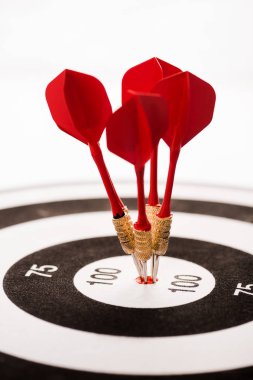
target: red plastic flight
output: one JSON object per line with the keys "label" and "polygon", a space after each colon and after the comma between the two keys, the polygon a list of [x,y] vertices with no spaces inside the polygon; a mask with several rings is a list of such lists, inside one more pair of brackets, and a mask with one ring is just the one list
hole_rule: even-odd
{"label": "red plastic flight", "polygon": [[50,111],[55,122],[60,129],[84,143],[89,145],[93,158],[98,168],[104,184],[111,204],[113,215],[118,218],[123,215],[123,205],[115,190],[104,162],[101,150],[98,142],[105,128],[106,123],[112,112],[111,106],[106,92],[103,86],[99,80],[92,76],[69,70],[65,70],[49,83],[46,90],[46,97]]}
{"label": "red plastic flight", "polygon": [[211,85],[194,75],[188,72],[183,72],[164,79],[156,84],[153,89],[153,93],[158,93],[166,100],[169,111],[169,122],[167,130],[163,138],[170,148],[170,165],[163,204],[158,215],[162,217],[170,216],[170,203],[173,184],[177,160],[180,152],[180,149],[206,127],[211,121],[213,116],[215,101],[215,92]]}
{"label": "red plastic flight", "polygon": [[98,142],[105,128],[105,124],[112,113],[111,105],[104,87],[99,80],[92,76],[70,70],[65,70],[52,81],[48,84],[46,91],[46,98],[53,118],[59,128],[86,144]]}
{"label": "red plastic flight", "polygon": [[122,105],[132,97],[131,91],[135,91],[147,93],[152,91],[153,87],[157,84],[157,82],[167,77],[175,74],[182,71],[180,69],[158,58],[154,57],[135,66],[129,69],[124,75],[122,81]]}
{"label": "red plastic flight", "polygon": [[[158,82],[165,78],[180,72],[182,71],[180,69],[158,58],[154,57],[135,66],[129,69],[124,75],[122,81],[122,103],[124,104],[132,95],[132,90],[142,92],[150,93]],[[148,201],[148,204],[153,206],[159,203],[158,191],[157,186],[157,173],[158,151],[158,146],[159,145],[155,146],[151,156],[150,169],[150,189]]]}
{"label": "red plastic flight", "polygon": [[114,113],[107,124],[107,144],[109,150],[134,165],[137,177],[138,199],[138,220],[135,224],[135,228],[141,230],[150,230],[150,225],[145,214],[144,173],[144,169],[145,163],[149,160],[153,150],[166,131],[168,120],[167,106],[165,101],[158,95],[144,95],[135,93],[128,102],[127,102],[118,110]]}

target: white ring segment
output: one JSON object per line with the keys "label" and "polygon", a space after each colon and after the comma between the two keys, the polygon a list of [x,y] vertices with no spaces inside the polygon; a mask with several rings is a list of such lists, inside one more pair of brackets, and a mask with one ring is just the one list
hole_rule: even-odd
{"label": "white ring segment", "polygon": [[[252,352],[253,330],[252,322],[235,327],[214,332],[189,336],[142,338],[104,335],[70,329],[47,322],[33,316],[23,311],[10,301],[1,287],[0,292],[0,351],[17,357],[44,364],[78,370],[115,374],[150,375],[170,375],[213,372],[249,366],[253,364]],[[56,244],[87,238],[114,235],[113,225],[109,222],[112,215],[108,212],[95,212],[48,218],[25,223],[6,228],[0,231],[0,248],[1,256],[0,275],[1,281],[11,265],[31,253]],[[253,254],[253,224],[218,217],[180,213],[175,213],[172,231],[172,236],[197,239],[232,247]],[[230,289],[232,297],[234,289]]]}

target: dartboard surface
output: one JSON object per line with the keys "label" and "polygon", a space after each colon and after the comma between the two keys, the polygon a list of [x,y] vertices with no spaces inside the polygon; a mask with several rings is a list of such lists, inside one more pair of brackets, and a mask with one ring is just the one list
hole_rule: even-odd
{"label": "dartboard surface", "polygon": [[[252,353],[253,331],[253,191],[192,185],[175,185],[173,204],[173,224],[168,255],[161,259],[158,281],[155,285],[141,285],[134,280],[137,276],[131,257],[123,254],[112,225],[108,202],[100,184],[75,184],[26,189],[0,194],[0,272],[1,280],[0,303],[0,379],[135,379],[139,378],[160,379],[253,379],[253,357]],[[136,214],[135,186],[129,182],[117,186],[134,219]]]}

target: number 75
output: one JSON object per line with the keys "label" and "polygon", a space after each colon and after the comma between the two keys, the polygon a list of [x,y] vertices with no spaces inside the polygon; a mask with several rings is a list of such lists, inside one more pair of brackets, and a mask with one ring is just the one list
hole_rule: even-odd
{"label": "number 75", "polygon": [[244,293],[249,295],[253,295],[252,289],[253,285],[253,284],[249,284],[244,287],[243,288],[242,283],[238,283],[237,286],[236,291],[235,289],[234,295],[238,296],[240,293]]}
{"label": "number 75", "polygon": [[[32,275],[30,274],[34,274],[45,277],[52,277],[52,275],[50,274],[46,274],[49,272],[53,272],[57,271],[58,267],[53,265],[43,265],[39,267],[38,268],[37,264],[33,264],[30,269],[26,272],[25,276],[28,277]],[[48,272],[46,273],[40,273],[42,272]]]}

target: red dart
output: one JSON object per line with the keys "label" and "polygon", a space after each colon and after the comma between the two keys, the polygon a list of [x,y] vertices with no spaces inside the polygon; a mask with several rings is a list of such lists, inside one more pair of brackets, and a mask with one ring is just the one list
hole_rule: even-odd
{"label": "red dart", "polygon": [[124,215],[123,208],[124,206],[117,194],[111,180],[103,158],[101,150],[98,142],[105,128],[106,123],[112,113],[110,102],[103,86],[99,80],[92,76],[69,70],[65,70],[49,83],[46,90],[46,98],[50,111],[55,122],[60,129],[89,146],[93,158],[98,168],[110,201],[113,214],[116,218]]}
{"label": "red dart", "polygon": [[143,275],[145,283],[147,278],[146,267],[146,261],[152,256],[151,226],[147,218],[145,210],[144,173],[145,163],[149,160],[153,150],[165,132],[168,123],[167,106],[164,100],[158,95],[150,95],[136,94],[118,110],[114,113],[107,124],[107,144],[110,151],[134,165],[137,179],[138,203],[138,221],[134,224],[135,240],[135,252],[138,260],[143,261]]}
{"label": "red dart", "polygon": [[144,169],[145,163],[149,160],[154,148],[158,143],[160,139],[164,134],[167,127],[167,106],[163,99],[157,95],[153,95],[135,94],[130,100],[114,113],[107,124],[107,142],[109,150],[122,158],[133,164],[135,168],[137,178],[138,198],[138,220],[135,224],[135,228],[141,230],[150,230],[150,224],[147,219],[145,211],[145,207],[144,184],[143,180],[144,176]]}
{"label": "red dart", "polygon": [[[154,57],[131,68],[124,74],[122,81],[122,102],[123,104],[132,97],[131,90],[142,92],[151,92],[154,86],[161,80],[165,78],[175,74],[182,71],[180,69],[158,58]],[[158,146],[155,146],[151,157],[150,168],[150,191],[148,201],[149,206],[155,206],[159,204],[159,200],[157,186],[157,172],[158,150]]]}
{"label": "red dart", "polygon": [[170,164],[163,203],[160,211],[157,217],[164,218],[170,216],[171,212],[170,204],[176,166],[181,147],[185,145],[208,125],[212,120],[215,102],[215,93],[211,85],[194,75],[188,72],[181,72],[159,82],[154,87],[153,92],[158,93],[165,99],[169,108],[169,125],[163,138],[170,148]]}

